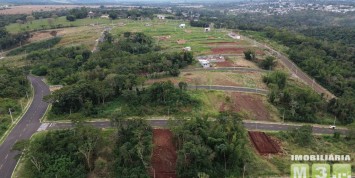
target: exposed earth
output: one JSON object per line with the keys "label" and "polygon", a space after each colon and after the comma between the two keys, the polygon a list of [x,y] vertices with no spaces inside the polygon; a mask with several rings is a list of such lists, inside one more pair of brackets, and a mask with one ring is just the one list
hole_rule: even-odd
{"label": "exposed earth", "polygon": [[153,144],[154,144],[152,160],[151,159],[152,168],[153,168],[150,172],[151,176],[155,178],[176,178],[176,159],[177,161],[176,149],[173,143],[173,136],[170,130],[166,129],[154,129],[153,132]]}

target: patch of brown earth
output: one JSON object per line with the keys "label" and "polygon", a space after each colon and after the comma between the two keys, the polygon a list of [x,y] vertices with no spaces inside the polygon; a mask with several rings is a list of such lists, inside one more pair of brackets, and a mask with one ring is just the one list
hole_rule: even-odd
{"label": "patch of brown earth", "polygon": [[263,155],[272,154],[277,154],[282,152],[281,149],[280,145],[263,132],[251,131],[248,132],[248,133],[253,144],[259,153]]}
{"label": "patch of brown earth", "polygon": [[154,145],[152,158],[151,160],[152,168],[150,172],[151,177],[156,178],[176,178],[176,164],[177,156],[176,149],[173,143],[173,135],[170,130],[166,129],[154,129],[153,132],[153,143]]}

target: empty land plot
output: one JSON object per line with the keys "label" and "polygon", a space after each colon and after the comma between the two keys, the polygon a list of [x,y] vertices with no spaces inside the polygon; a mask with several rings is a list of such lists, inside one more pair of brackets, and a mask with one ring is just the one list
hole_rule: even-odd
{"label": "empty land plot", "polygon": [[273,140],[267,135],[264,132],[250,131],[248,133],[250,137],[253,144],[259,153],[263,155],[270,154],[277,154],[281,152],[280,146]]}
{"label": "empty land plot", "polygon": [[154,129],[153,132],[153,143],[154,145],[152,158],[151,162],[153,169],[154,170],[150,170],[150,172],[151,176],[157,178],[175,178],[176,176],[176,162],[177,158],[176,149],[173,143],[173,136],[170,130],[166,129]]}
{"label": "empty land plot", "polygon": [[[267,121],[270,120],[270,113],[262,99],[261,96],[248,94],[239,93],[233,92],[235,93],[231,93],[231,101],[230,110],[237,112],[241,112],[247,114],[248,116],[253,118],[257,120]],[[224,109],[226,108],[222,108],[220,109]]]}
{"label": "empty land plot", "polygon": [[185,82],[192,86],[199,85],[215,85],[228,86],[247,87],[252,88],[267,89],[267,87],[262,81],[262,73],[258,72],[244,72],[222,71],[190,71],[188,72],[181,72],[180,77],[171,77],[159,79],[149,79],[145,84],[151,84],[155,82],[167,81],[169,80],[176,84],[180,82]]}

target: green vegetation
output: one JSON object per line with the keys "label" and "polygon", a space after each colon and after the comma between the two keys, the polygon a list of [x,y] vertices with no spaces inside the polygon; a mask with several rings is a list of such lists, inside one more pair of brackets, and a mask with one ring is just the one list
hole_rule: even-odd
{"label": "green vegetation", "polygon": [[97,159],[98,149],[102,140],[101,134],[97,134],[100,130],[85,126],[79,126],[71,130],[62,130],[46,132],[35,136],[34,138],[26,142],[18,142],[13,149],[25,152],[24,153],[25,170],[23,170],[27,177],[86,177],[89,172],[95,169],[94,161]]}
{"label": "green vegetation", "polygon": [[31,35],[27,32],[20,33],[14,34],[10,34],[5,28],[1,27],[0,28],[0,48],[1,50],[8,49],[12,48],[25,43],[30,36]]}
{"label": "green vegetation", "polygon": [[117,177],[142,177],[146,178],[150,177],[148,173],[148,168],[150,167],[150,163],[152,152],[153,147],[152,142],[152,127],[145,120],[141,119],[137,119],[123,120],[119,118],[116,118],[115,122],[117,126],[117,139],[115,149],[115,162],[114,171]]}
{"label": "green vegetation", "polygon": [[29,83],[25,75],[21,69],[7,69],[0,67],[0,137],[6,132],[10,125],[12,120],[10,114],[10,110],[12,115],[13,119],[20,115],[22,111],[24,106],[27,103],[22,103],[22,99],[25,95],[30,93],[29,88]]}
{"label": "green vegetation", "polygon": [[276,71],[271,73],[264,77],[264,82],[268,85],[271,90],[269,96],[269,101],[278,107],[285,120],[304,122],[319,123],[323,122],[324,118],[317,116],[317,113],[327,113],[326,107],[327,105],[326,100],[310,89],[304,88],[300,86],[295,85],[291,83],[287,83],[287,74],[279,71]]}
{"label": "green vegetation", "polygon": [[243,52],[245,56],[245,59],[253,61],[257,60],[256,59],[256,54],[254,50],[249,49]]}
{"label": "green vegetation", "polygon": [[178,177],[198,177],[198,175],[202,174],[213,177],[240,177],[243,173],[243,167],[251,162],[251,152],[248,151],[246,147],[248,140],[245,130],[243,128],[241,121],[236,115],[222,114],[217,118],[215,122],[208,121],[207,118],[193,118],[189,120],[179,120],[171,122],[171,127],[175,138],[178,151],[177,168],[177,173]]}
{"label": "green vegetation", "polygon": [[29,52],[43,49],[50,48],[51,48],[55,45],[60,42],[61,38],[62,37],[55,37],[50,39],[38,42],[33,43],[17,48],[13,50],[8,53],[7,52],[7,56],[11,56],[20,54],[27,51]]}
{"label": "green vegetation", "polygon": [[[340,154],[351,155],[352,158],[355,154],[354,149],[355,140],[349,140],[347,137],[341,136],[337,138],[332,135],[322,135],[324,136],[317,135],[313,135],[309,134],[310,126],[303,126],[298,130],[283,132],[269,133],[272,137],[278,140],[281,145],[283,149],[283,155],[274,155],[266,159],[269,163],[273,165],[279,171],[281,175],[290,175],[290,165],[299,162],[291,161],[290,158],[291,155],[324,155],[334,154],[332,155]],[[352,172],[354,172],[355,162],[349,162],[352,166]],[[321,163],[333,164],[333,162],[316,162]],[[294,136],[299,136],[303,138],[302,139]],[[304,130],[307,133],[303,133]],[[299,163],[304,163],[303,161]]]}
{"label": "green vegetation", "polygon": [[180,73],[179,69],[191,64],[193,60],[193,55],[189,52],[160,53],[152,38],[142,33],[133,33],[127,32],[115,38],[109,33],[105,34],[106,41],[99,46],[99,52],[93,54],[89,51],[81,47],[59,48],[48,50],[41,50],[30,53],[26,58],[32,65],[32,73],[39,75],[46,75],[50,84],[61,84],[66,85],[60,90],[56,91],[51,95],[47,97],[47,101],[53,102],[51,113],[57,115],[68,114],[79,112],[87,117],[99,114],[96,107],[117,99],[125,102],[122,108],[129,115],[141,115],[162,114],[166,109],[170,113],[184,112],[182,108],[187,108],[198,106],[198,102],[190,98],[186,91],[175,88],[173,84],[168,82],[155,85],[148,88],[144,87],[145,80],[149,78],[159,78],[167,76],[176,76]]}

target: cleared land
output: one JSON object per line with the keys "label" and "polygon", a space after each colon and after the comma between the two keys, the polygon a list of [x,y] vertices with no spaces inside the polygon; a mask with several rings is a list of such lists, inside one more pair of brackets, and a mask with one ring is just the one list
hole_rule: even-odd
{"label": "cleared land", "polygon": [[267,135],[263,132],[255,132],[249,131],[248,133],[250,137],[253,144],[259,153],[263,155],[268,154],[276,154],[281,152],[280,146],[273,140]]}
{"label": "cleared land", "polygon": [[262,99],[258,96],[248,94],[236,93],[231,93],[231,102],[229,103],[224,103],[219,110],[224,111],[228,110],[240,113],[246,117],[258,120],[266,121],[270,121],[270,112],[265,105]]}
{"label": "cleared land", "polygon": [[176,149],[172,141],[173,141],[173,136],[170,130],[166,129],[154,129],[153,132],[153,143],[154,145],[152,158],[151,163],[153,168],[150,172],[151,176],[155,178],[176,178],[176,162],[177,158]]}

